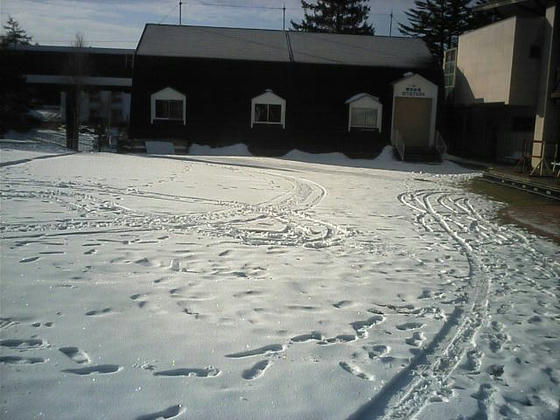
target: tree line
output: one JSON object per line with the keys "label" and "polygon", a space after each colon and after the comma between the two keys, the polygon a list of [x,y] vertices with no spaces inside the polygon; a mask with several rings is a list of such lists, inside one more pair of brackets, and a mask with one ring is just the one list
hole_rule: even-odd
{"label": "tree line", "polygon": [[[458,36],[465,32],[483,26],[495,18],[491,15],[473,11],[476,7],[484,4],[487,0],[415,0],[414,7],[405,12],[408,22],[399,24],[399,30],[403,35],[423,39],[436,60],[441,64],[445,50],[457,45]],[[292,28],[297,31],[369,35],[374,35],[375,29],[368,21],[371,10],[368,4],[368,0],[318,0],[314,3],[304,0],[300,0],[305,15],[300,22],[291,21]]]}

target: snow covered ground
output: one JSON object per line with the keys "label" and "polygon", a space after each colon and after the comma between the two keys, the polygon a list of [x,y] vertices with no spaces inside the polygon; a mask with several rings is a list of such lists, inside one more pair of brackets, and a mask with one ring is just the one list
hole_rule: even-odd
{"label": "snow covered ground", "polygon": [[161,157],[82,153],[58,156],[20,148],[1,146],[1,221],[0,346],[1,418],[96,419],[216,418],[239,419],[407,418],[434,419],[481,418],[555,419],[558,414],[560,389],[560,246],[512,226],[499,226],[494,218],[498,205],[462,189],[461,182],[477,174],[452,164],[412,165],[394,161],[387,149],[376,161],[351,161],[335,154],[324,158],[294,152],[289,158],[330,162],[326,164],[244,156],[183,156]]}

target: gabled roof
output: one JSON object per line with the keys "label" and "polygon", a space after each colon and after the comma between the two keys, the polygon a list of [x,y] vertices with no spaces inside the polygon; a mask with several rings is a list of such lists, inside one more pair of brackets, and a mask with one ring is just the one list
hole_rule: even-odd
{"label": "gabled roof", "polygon": [[367,98],[371,99],[376,102],[379,102],[379,98],[375,96],[371,95],[367,93],[359,93],[355,95],[354,95],[345,101],[345,105],[346,104],[352,103],[358,100],[363,98]]}
{"label": "gabled roof", "polygon": [[247,29],[168,25],[147,24],[145,28],[137,49],[137,55],[180,57],[227,59],[281,62],[289,61],[289,54],[286,45],[286,35],[281,31],[257,30]]}
{"label": "gabled roof", "polygon": [[407,80],[415,79],[419,79],[424,81],[430,84],[431,85],[436,86],[434,83],[420,75],[415,73],[408,72],[403,75],[404,76],[390,83],[393,85],[395,85]]}
{"label": "gabled roof", "polygon": [[273,62],[286,62],[383,67],[411,68],[428,67],[432,59],[429,51],[424,42],[418,39],[408,38],[299,32],[270,30],[147,24],[137,49],[137,55],[242,60]]}
{"label": "gabled roof", "polygon": [[44,45],[17,45],[8,47],[10,50],[19,51],[44,52],[67,53],[79,53],[96,54],[119,55],[133,55],[135,51],[134,49],[111,48],[91,47],[58,46]]}
{"label": "gabled roof", "polygon": [[424,67],[430,64],[431,60],[430,52],[422,40],[413,38],[335,34],[300,32],[289,32],[295,62],[308,63],[353,65],[362,66],[407,68]]}

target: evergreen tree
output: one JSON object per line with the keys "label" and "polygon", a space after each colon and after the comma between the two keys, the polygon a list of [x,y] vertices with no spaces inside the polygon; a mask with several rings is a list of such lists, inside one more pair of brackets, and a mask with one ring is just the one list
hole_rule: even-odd
{"label": "evergreen tree", "polygon": [[[400,30],[405,35],[422,38],[426,43],[432,54],[441,64],[445,50],[453,47],[457,45],[458,36],[467,31],[475,28],[484,25],[488,19],[488,15],[478,15],[473,12],[473,8],[468,0],[415,0],[415,7],[405,12],[408,18],[408,24],[399,24]],[[478,0],[477,5],[482,4],[482,0]]]}
{"label": "evergreen tree", "polygon": [[292,28],[298,31],[332,33],[349,34],[374,35],[374,28],[367,21],[370,10],[366,0],[319,0],[315,3],[311,3],[304,0],[300,0],[304,11],[304,18],[299,24],[291,20]]}
{"label": "evergreen tree", "polygon": [[27,35],[26,31],[21,28],[19,24],[15,19],[10,16],[7,22],[3,27],[6,33],[2,38],[2,45],[5,46],[30,45],[32,38],[31,36]]}
{"label": "evergreen tree", "polygon": [[24,30],[20,28],[18,22],[10,17],[7,22],[3,27],[7,34],[0,36],[0,80],[0,138],[5,130],[16,128],[14,129],[29,128],[30,121],[27,113],[31,99],[21,68],[21,62],[16,58],[14,50],[11,47],[18,45],[29,45],[31,38]]}
{"label": "evergreen tree", "polygon": [[475,10],[471,17],[471,29],[475,29],[483,26],[497,21],[501,19],[501,18],[495,10],[488,11],[476,10],[484,5],[490,1],[488,0],[476,0],[473,6],[473,10]]}

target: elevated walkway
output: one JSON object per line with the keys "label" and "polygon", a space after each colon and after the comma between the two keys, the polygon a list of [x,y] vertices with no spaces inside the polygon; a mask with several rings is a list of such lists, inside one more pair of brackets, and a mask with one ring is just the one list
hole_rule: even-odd
{"label": "elevated walkway", "polygon": [[514,187],[523,190],[553,199],[560,200],[560,181],[558,178],[548,177],[532,177],[527,174],[520,173],[509,167],[490,167],[483,173],[483,177],[487,180],[493,182]]}

